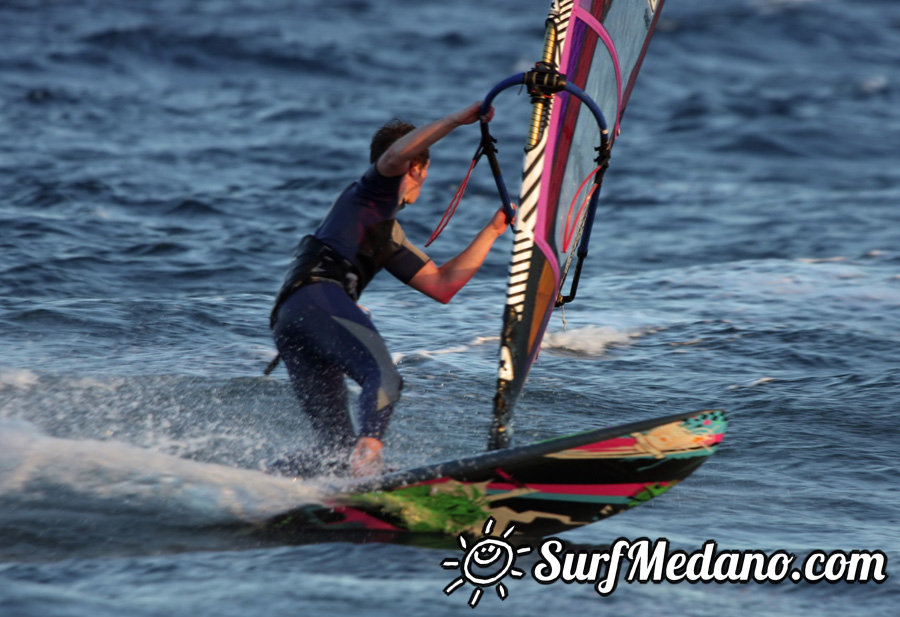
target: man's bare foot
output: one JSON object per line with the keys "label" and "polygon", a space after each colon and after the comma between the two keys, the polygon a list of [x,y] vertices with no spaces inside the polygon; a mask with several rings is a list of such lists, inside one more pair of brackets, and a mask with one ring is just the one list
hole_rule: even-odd
{"label": "man's bare foot", "polygon": [[357,446],[351,458],[351,472],[354,476],[359,477],[377,475],[381,473],[383,469],[383,462],[382,451],[383,445],[381,441],[372,437],[360,437],[358,441]]}

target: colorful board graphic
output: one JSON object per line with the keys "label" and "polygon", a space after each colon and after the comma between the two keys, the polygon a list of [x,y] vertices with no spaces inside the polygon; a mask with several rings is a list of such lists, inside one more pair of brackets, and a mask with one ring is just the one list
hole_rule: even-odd
{"label": "colorful board graphic", "polygon": [[407,534],[454,536],[462,533],[477,534],[488,517],[493,517],[502,530],[514,523],[517,534],[530,537],[544,537],[592,523],[639,505],[671,489],[701,465],[718,447],[728,426],[725,411],[707,411],[688,415],[673,416],[597,430],[387,475],[373,480],[351,482],[336,489],[323,503],[305,505],[270,519],[266,528],[273,533],[302,535],[313,532],[334,532],[334,536],[363,533],[394,541]]}

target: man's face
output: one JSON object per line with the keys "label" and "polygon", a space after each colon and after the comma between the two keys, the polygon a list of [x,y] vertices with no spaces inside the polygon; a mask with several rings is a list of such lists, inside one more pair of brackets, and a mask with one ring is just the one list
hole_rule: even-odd
{"label": "man's face", "polygon": [[413,164],[407,174],[406,181],[406,188],[403,199],[404,203],[411,204],[417,200],[422,186],[427,178],[430,161],[423,165]]}

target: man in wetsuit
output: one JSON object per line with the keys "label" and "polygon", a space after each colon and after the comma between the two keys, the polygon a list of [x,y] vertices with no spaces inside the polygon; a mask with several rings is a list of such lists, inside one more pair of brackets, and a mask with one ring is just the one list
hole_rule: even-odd
{"label": "man in wetsuit", "polygon": [[[348,462],[352,475],[369,475],[382,471],[382,439],[403,383],[385,344],[367,314],[357,306],[358,296],[378,271],[385,268],[398,279],[439,302],[446,303],[471,279],[508,223],[501,207],[465,250],[439,267],[408,241],[396,218],[400,209],[416,201],[429,170],[429,147],[459,126],[479,121],[481,103],[476,103],[420,128],[396,120],[377,131],[371,143],[370,168],[339,196],[315,232],[301,239],[272,312],[273,336],[303,410],[309,415],[321,451],[315,453],[316,465],[312,470],[306,460],[307,473],[345,472]],[[345,374],[361,385],[357,429],[349,417]]]}

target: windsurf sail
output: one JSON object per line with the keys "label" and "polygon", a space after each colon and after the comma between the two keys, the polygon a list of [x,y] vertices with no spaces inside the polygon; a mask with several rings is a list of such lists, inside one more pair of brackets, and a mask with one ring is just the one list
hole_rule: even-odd
{"label": "windsurf sail", "polygon": [[[509,444],[511,415],[536,357],[554,307],[574,299],[582,261],[586,256],[600,187],[625,108],[660,13],[664,0],[553,0],[548,16],[543,56],[532,71],[511,77],[497,85],[484,100],[485,111],[499,91],[524,84],[529,89],[534,110],[525,155],[523,178],[517,211],[500,348],[500,361],[488,449],[504,448]],[[511,213],[510,202],[486,125],[482,124],[483,140],[503,201]],[[562,291],[573,259],[576,264],[568,295]]]}

